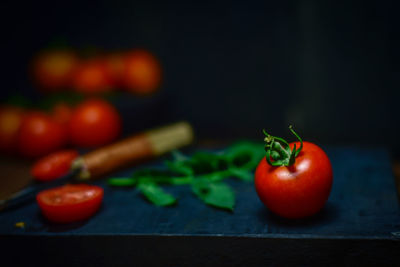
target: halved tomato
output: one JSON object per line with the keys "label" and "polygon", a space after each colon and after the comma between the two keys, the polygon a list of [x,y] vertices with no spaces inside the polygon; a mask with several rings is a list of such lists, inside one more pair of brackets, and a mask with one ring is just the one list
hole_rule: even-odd
{"label": "halved tomato", "polygon": [[33,166],[31,170],[31,174],[36,180],[45,182],[46,181],[50,181],[58,178],[62,176],[67,174],[70,169],[72,163],[79,155],[77,150],[62,150],[50,154],[38,160]]}
{"label": "halved tomato", "polygon": [[102,188],[97,186],[84,184],[78,184],[74,185],[66,185],[42,191],[36,195],[36,200],[44,216],[51,221],[59,223],[67,223],[79,221],[89,218],[96,213],[100,206],[103,198],[104,192]]}

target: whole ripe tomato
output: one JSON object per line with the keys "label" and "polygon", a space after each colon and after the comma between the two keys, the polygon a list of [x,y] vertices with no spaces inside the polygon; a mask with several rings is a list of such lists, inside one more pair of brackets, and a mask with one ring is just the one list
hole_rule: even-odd
{"label": "whole ripe tomato", "polygon": [[271,136],[267,134],[266,140],[267,144],[266,146],[267,156],[262,159],[257,168],[255,174],[255,187],[259,197],[264,204],[273,212],[285,218],[301,218],[313,215],[322,209],[329,196],[333,179],[332,167],[328,157],[322,149],[315,144],[301,141],[288,144],[282,139]]}
{"label": "whole ripe tomato", "polygon": [[113,87],[116,88],[122,87],[122,76],[124,68],[124,59],[123,54],[119,53],[111,53],[105,57],[105,64],[108,75],[112,80]]}
{"label": "whole ripe tomato", "polygon": [[54,152],[38,160],[33,166],[31,170],[31,173],[34,178],[39,181],[50,181],[58,178],[68,173],[70,169],[72,163],[78,156],[78,151],[74,150],[63,150]]}
{"label": "whole ripe tomato", "polygon": [[9,106],[4,106],[0,108],[0,150],[4,152],[11,153],[16,152],[17,148],[17,134],[24,116],[24,112],[21,108]]}
{"label": "whole ripe tomato", "polygon": [[52,116],[54,120],[64,125],[68,124],[69,121],[73,111],[72,107],[62,102],[60,102],[53,106],[51,113]]}
{"label": "whole ripe tomato", "polygon": [[76,107],[69,121],[69,133],[70,141],[75,145],[82,147],[94,147],[103,145],[109,143],[117,138],[121,130],[121,119],[119,114],[113,106],[104,100],[96,99],[91,99],[82,103]]}
{"label": "whole ripe tomato", "polygon": [[45,155],[61,148],[66,144],[67,138],[67,134],[66,127],[56,121],[50,116],[42,112],[34,111],[25,115],[18,132],[18,149],[21,154],[28,157],[37,157]]}
{"label": "whole ripe tomato", "polygon": [[129,91],[138,94],[147,94],[151,93],[155,91],[159,88],[161,81],[161,67],[159,62],[156,57],[149,52],[144,50],[135,50],[131,52],[126,54],[124,58],[124,66],[122,76],[122,81],[125,88]]}
{"label": "whole ripe tomato", "polygon": [[102,188],[94,185],[79,184],[75,185],[67,185],[46,190],[43,191],[37,194],[36,199],[42,213],[48,220],[59,223],[68,223],[86,219],[94,215],[101,205],[104,193]]}
{"label": "whole ripe tomato", "polygon": [[67,50],[56,50],[52,51],[47,51],[40,53],[34,58],[33,63],[33,73],[35,80],[39,86],[43,91],[56,91],[70,86],[71,78],[78,61],[78,59],[74,52]]}
{"label": "whole ripe tomato", "polygon": [[104,60],[100,58],[95,58],[81,61],[74,71],[72,79],[72,85],[75,90],[82,93],[87,94],[93,94],[105,92],[112,90],[113,83],[112,78],[109,73],[106,65]]}

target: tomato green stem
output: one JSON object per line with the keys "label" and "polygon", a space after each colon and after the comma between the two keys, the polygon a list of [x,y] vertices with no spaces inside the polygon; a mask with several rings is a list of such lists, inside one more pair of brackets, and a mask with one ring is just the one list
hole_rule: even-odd
{"label": "tomato green stem", "polygon": [[295,144],[291,150],[288,142],[282,138],[270,135],[264,129],[263,132],[265,136],[264,140],[266,143],[265,147],[266,153],[266,159],[268,163],[272,166],[290,166],[294,164],[296,158],[299,154],[303,147],[303,142],[299,135],[293,129],[292,125],[290,124],[289,129],[292,133],[300,142],[300,146],[297,150]]}

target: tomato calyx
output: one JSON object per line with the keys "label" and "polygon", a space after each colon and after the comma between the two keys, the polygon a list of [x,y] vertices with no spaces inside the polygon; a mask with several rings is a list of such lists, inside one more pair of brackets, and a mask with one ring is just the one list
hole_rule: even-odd
{"label": "tomato calyx", "polygon": [[282,138],[270,135],[263,128],[263,132],[265,136],[264,141],[266,142],[265,146],[266,156],[266,160],[270,166],[290,166],[294,164],[296,158],[299,154],[303,147],[303,142],[299,135],[293,129],[292,125],[289,125],[289,129],[296,137],[300,142],[300,146],[297,150],[295,143],[292,150],[288,142]]}

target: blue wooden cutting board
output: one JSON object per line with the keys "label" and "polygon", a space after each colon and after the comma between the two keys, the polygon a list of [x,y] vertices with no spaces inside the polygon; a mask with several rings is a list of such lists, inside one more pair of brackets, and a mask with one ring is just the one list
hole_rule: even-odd
{"label": "blue wooden cutting board", "polygon": [[[236,192],[237,198],[234,212],[223,211],[206,206],[195,197],[186,186],[165,189],[178,197],[178,204],[173,207],[156,207],[147,202],[135,189],[113,188],[107,186],[104,180],[95,182],[105,189],[104,203],[100,211],[88,221],[64,225],[54,224],[43,218],[35,202],[16,210],[0,213],[0,244],[11,260],[23,262],[37,258],[37,251],[47,252],[50,258],[65,257],[65,250],[74,255],[67,262],[78,264],[85,261],[96,263],[95,266],[134,262],[153,265],[172,266],[192,264],[219,265],[223,263],[230,265],[257,265],[261,263],[303,263],[307,264],[316,262],[330,264],[342,262],[373,263],[399,263],[400,247],[400,216],[397,196],[388,151],[382,148],[342,147],[326,147],[325,149],[332,163],[334,172],[334,182],[330,197],[323,210],[313,217],[302,220],[285,220],[270,213],[259,200],[252,183],[246,183],[233,180],[229,182]],[[15,228],[15,222],[25,221],[26,228]],[[16,249],[29,254],[29,258],[17,256]],[[115,174],[119,176],[129,175],[134,169]]]}

